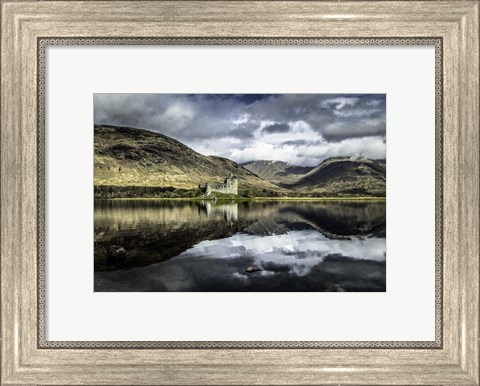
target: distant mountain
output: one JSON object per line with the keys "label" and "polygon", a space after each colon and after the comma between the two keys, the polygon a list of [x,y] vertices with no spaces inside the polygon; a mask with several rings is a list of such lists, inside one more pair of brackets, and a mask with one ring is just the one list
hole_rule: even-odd
{"label": "distant mountain", "polygon": [[313,167],[306,167],[291,165],[282,161],[275,161],[262,160],[258,161],[253,161],[241,164],[242,166],[254,173],[263,179],[278,184],[290,184],[296,181],[301,177],[313,169]]}
{"label": "distant mountain", "polygon": [[288,191],[260,178],[255,174],[233,161],[221,157],[201,155],[182,143],[168,136],[141,129],[101,125],[94,125],[94,182],[96,186],[109,186],[120,187],[124,186],[143,187],[170,187],[188,189],[196,188],[200,184],[209,183],[221,183],[231,172],[238,177],[239,193],[249,190],[256,195],[267,195],[273,192],[288,194]]}
{"label": "distant mountain", "polygon": [[263,179],[269,181],[293,191],[297,194],[334,196],[385,196],[386,190],[386,160],[373,160],[365,158],[352,159],[348,157],[333,157],[324,161],[316,167],[304,167],[291,165],[281,161],[269,161],[265,160],[242,163],[243,166]]}
{"label": "distant mountain", "polygon": [[336,196],[386,196],[386,164],[385,160],[373,160],[365,158],[353,159],[345,157],[337,157],[327,159],[296,181],[286,187],[298,192],[311,193]]}

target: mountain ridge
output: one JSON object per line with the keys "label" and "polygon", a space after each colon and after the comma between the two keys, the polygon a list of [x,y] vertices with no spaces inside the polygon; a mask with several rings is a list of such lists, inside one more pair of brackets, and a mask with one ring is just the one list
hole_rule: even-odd
{"label": "mountain ridge", "polygon": [[295,190],[301,190],[307,192],[322,194],[345,195],[361,195],[386,196],[386,164],[385,160],[374,160],[366,158],[360,158],[354,159],[347,157],[333,157],[325,160],[298,180],[286,187]]}
{"label": "mountain ridge", "polygon": [[384,197],[386,192],[386,167],[385,160],[372,160],[365,158],[352,159],[348,157],[335,157],[327,159],[315,167],[294,166],[282,161],[255,161],[239,164],[226,158],[202,155],[179,141],[163,134],[146,130],[121,126],[103,125],[94,125],[94,182],[96,191],[106,188],[119,191],[126,191],[126,196],[133,195],[128,188],[139,191],[139,196],[145,195],[150,196],[163,189],[197,190],[199,184],[210,183],[221,183],[227,175],[234,174],[238,177],[239,193],[248,197],[255,196],[277,197],[288,196],[343,196],[347,197],[370,196]]}
{"label": "mountain ridge", "polygon": [[112,186],[171,187],[185,189],[194,189],[207,182],[216,183],[221,183],[227,175],[232,173],[236,175],[243,189],[255,192],[277,193],[286,192],[286,190],[260,178],[253,173],[231,160],[215,156],[205,156],[197,152],[175,139],[162,134],[140,129],[107,125],[94,125],[94,166],[95,170],[94,181],[97,186],[107,185]]}
{"label": "mountain ridge", "polygon": [[314,167],[306,167],[289,164],[283,161],[265,160],[260,160],[256,161],[251,161],[240,164],[244,167],[257,175],[261,178],[277,184],[287,184],[295,181],[301,175],[308,173]]}

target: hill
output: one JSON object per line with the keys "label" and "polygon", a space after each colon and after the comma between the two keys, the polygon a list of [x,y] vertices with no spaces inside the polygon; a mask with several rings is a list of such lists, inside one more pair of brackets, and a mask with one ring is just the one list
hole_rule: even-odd
{"label": "hill", "polygon": [[296,181],[301,177],[313,169],[313,167],[306,167],[291,165],[282,161],[277,161],[262,160],[258,161],[253,161],[241,164],[242,166],[254,173],[263,179],[278,184],[290,184]]}
{"label": "hill", "polygon": [[297,192],[310,193],[332,196],[386,196],[386,164],[385,160],[373,160],[365,158],[353,159],[345,157],[337,157],[327,159],[299,179],[295,182],[285,186]]}
{"label": "hill", "polygon": [[314,168],[289,165],[281,161],[253,161],[240,165],[228,159],[214,156],[204,156],[178,141],[165,135],[141,129],[103,125],[94,125],[94,180],[96,197],[132,197],[159,196],[159,192],[179,190],[192,190],[205,183],[222,183],[225,177],[233,172],[238,178],[239,194],[249,194],[257,196],[386,196],[386,160],[354,159],[343,157],[329,158]]}
{"label": "hill", "polygon": [[206,182],[215,183],[221,183],[228,174],[234,173],[238,177],[239,193],[249,191],[257,195],[279,195],[288,191],[270,182],[264,180],[240,165],[230,160],[221,157],[201,155],[182,143],[168,136],[141,129],[101,125],[94,125],[94,181],[95,187],[141,187],[145,188],[154,187],[170,187],[182,189],[193,189]]}

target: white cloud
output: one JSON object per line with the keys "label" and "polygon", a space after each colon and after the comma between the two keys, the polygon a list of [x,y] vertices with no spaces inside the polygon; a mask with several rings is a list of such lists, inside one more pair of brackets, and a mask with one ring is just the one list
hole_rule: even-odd
{"label": "white cloud", "polygon": [[336,97],[338,98],[329,99],[321,103],[321,107],[328,108],[332,106],[337,110],[343,109],[346,106],[354,106],[359,100],[359,98],[355,97]]}
{"label": "white cloud", "polygon": [[386,147],[382,137],[371,137],[346,139],[339,142],[332,143],[324,141],[320,136],[316,142],[311,140],[300,144],[284,144],[280,141],[266,142],[269,137],[253,142],[247,147],[234,149],[230,153],[230,157],[237,162],[241,163],[256,160],[280,160],[294,165],[311,166],[316,166],[324,160],[331,157],[344,156],[356,158],[361,157],[365,157],[375,159],[384,159],[386,156]]}
{"label": "white cloud", "polygon": [[347,118],[352,117],[358,118],[369,117],[382,111],[382,109],[359,109],[357,110],[335,110],[334,109],[333,114],[338,117],[343,117]]}
{"label": "white cloud", "polygon": [[381,100],[377,99],[372,99],[366,102],[367,107],[368,106],[375,106],[373,107],[379,106],[382,102]]}

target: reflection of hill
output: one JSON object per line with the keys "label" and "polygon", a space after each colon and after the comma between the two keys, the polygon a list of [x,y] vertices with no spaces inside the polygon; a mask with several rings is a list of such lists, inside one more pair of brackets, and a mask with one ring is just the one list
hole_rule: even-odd
{"label": "reflection of hill", "polygon": [[[332,239],[341,238],[348,238],[352,236],[361,237],[385,237],[386,223],[386,212],[385,203],[351,202],[306,202],[293,204],[286,202],[282,203],[262,203],[252,213],[261,214],[260,219],[244,230],[248,233],[260,235],[275,234],[281,234],[291,230],[316,229],[327,237]],[[244,213],[240,207],[240,216],[244,219]],[[248,209],[246,217],[250,218],[251,211]]]}
{"label": "reflection of hill", "polygon": [[[177,255],[201,241],[230,237],[249,224],[243,221],[237,222],[237,204],[222,204],[218,205],[208,202],[187,202],[152,200],[107,200],[101,202],[97,200],[95,211],[95,271],[122,269],[147,265],[166,260]],[[126,259],[108,256],[112,244],[126,249]]]}
{"label": "reflection of hill", "polygon": [[252,224],[243,230],[245,232],[249,234],[262,236],[273,235],[277,235],[286,233],[289,229],[286,226],[286,224],[276,221],[272,218],[264,218],[257,221]]}
{"label": "reflection of hill", "polygon": [[316,225],[318,230],[322,232],[326,237],[335,238],[345,236],[372,237],[370,236],[385,237],[386,225],[386,207],[384,203],[331,203],[326,205],[317,205],[314,207],[295,207],[291,209],[305,220]]}
{"label": "reflection of hill", "polygon": [[152,224],[175,224],[188,223],[192,221],[208,221],[212,219],[216,219],[220,220],[228,217],[226,212],[230,212],[232,216],[237,210],[237,203],[216,205],[206,201],[183,201],[147,199],[141,200],[95,200],[95,228],[103,228],[122,229],[136,227],[149,226]]}
{"label": "reflection of hill", "polygon": [[[262,236],[283,234],[290,231],[317,230],[329,239],[348,239],[352,237],[385,237],[385,202],[278,202],[216,203],[208,201],[120,200],[95,201],[95,270],[100,271],[124,269],[149,265],[167,260],[178,255],[202,241],[226,238],[240,232]],[[116,256],[109,251],[114,247],[125,249],[125,254]]]}
{"label": "reflection of hill", "polygon": [[[162,225],[112,232],[106,232],[96,236],[95,247],[95,271],[101,271],[106,270],[125,269],[157,263],[178,255],[201,241],[219,239],[234,235],[244,226],[248,223],[235,223],[227,224],[222,221],[198,222],[184,223],[174,228]],[[126,251],[126,260],[108,258],[108,250],[113,244],[123,247]]]}

